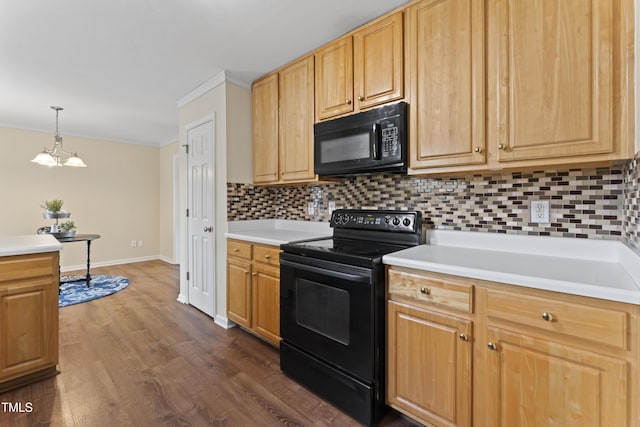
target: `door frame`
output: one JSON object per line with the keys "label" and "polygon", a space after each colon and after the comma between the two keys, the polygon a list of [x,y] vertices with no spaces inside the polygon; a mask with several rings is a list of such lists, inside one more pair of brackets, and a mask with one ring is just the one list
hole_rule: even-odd
{"label": "door frame", "polygon": [[[180,195],[180,226],[178,234],[181,237],[179,241],[180,265],[180,291],[177,300],[185,304],[189,304],[189,297],[187,275],[189,265],[188,250],[188,222],[186,214],[187,204],[187,197],[189,189],[188,170],[188,157],[185,148],[188,141],[187,136],[190,130],[210,121],[212,122],[213,134],[213,141],[214,163],[212,166],[215,170],[217,154],[217,146],[215,137],[216,133],[216,115],[213,113],[202,117],[186,124],[182,130],[180,141],[182,149],[180,150],[182,183],[180,187],[183,190]],[[212,297],[213,297],[213,318],[215,318],[217,313],[217,283],[215,280],[219,264],[216,256],[213,260],[214,278]],[[216,201],[214,197],[213,204],[213,209],[214,215],[217,215],[217,210]],[[215,172],[213,187],[216,188]],[[214,238],[214,249],[216,249],[216,243]]]}

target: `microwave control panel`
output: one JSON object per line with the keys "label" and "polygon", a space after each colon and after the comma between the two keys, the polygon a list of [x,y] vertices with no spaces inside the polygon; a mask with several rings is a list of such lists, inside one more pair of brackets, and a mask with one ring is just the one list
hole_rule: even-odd
{"label": "microwave control panel", "polygon": [[401,153],[399,141],[399,118],[396,117],[380,121],[381,137],[381,150],[383,159],[392,158],[401,158],[402,153]]}

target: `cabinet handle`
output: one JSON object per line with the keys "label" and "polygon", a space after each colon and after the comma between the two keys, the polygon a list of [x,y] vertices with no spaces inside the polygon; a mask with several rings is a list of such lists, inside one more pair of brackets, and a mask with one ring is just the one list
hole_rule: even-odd
{"label": "cabinet handle", "polygon": [[358,100],[360,101],[364,101],[365,98],[362,96],[358,96]]}
{"label": "cabinet handle", "polygon": [[474,150],[474,152],[479,153],[483,152],[482,151],[482,148],[478,147],[475,147]]}
{"label": "cabinet handle", "polygon": [[545,321],[549,321],[550,322],[554,320],[554,318],[552,314],[545,312],[542,313],[542,317]]}
{"label": "cabinet handle", "polygon": [[428,288],[424,288],[424,287],[420,289],[420,291],[421,293],[426,295],[430,295],[430,290]]}
{"label": "cabinet handle", "polygon": [[459,335],[459,339],[462,341],[468,341],[468,338],[466,334],[462,333]]}
{"label": "cabinet handle", "polygon": [[498,147],[499,150],[504,150],[506,149],[506,145],[502,144],[499,144]]}
{"label": "cabinet handle", "polygon": [[252,274],[253,277],[257,276],[257,274],[258,273],[254,272]]}
{"label": "cabinet handle", "polygon": [[248,270],[244,270],[244,273],[245,275],[250,273],[249,272]]}
{"label": "cabinet handle", "polygon": [[269,259],[272,257],[269,255],[264,255],[264,258],[268,260]]}
{"label": "cabinet handle", "polygon": [[345,102],[347,105],[351,105],[352,104],[352,100],[350,99],[346,99]]}
{"label": "cabinet handle", "polygon": [[497,349],[497,347],[495,343],[491,342],[488,343],[488,348],[493,351],[496,351]]}
{"label": "cabinet handle", "polygon": [[237,253],[238,251],[239,253],[239,249],[238,248],[234,248],[233,251]]}

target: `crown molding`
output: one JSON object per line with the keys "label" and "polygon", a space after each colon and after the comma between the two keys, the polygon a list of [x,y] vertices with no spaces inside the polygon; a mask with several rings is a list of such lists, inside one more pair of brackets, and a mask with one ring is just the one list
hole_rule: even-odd
{"label": "crown molding", "polygon": [[245,88],[250,89],[251,85],[241,79],[235,77],[227,71],[223,70],[215,76],[208,80],[177,100],[177,105],[179,109],[223,83],[227,82]]}

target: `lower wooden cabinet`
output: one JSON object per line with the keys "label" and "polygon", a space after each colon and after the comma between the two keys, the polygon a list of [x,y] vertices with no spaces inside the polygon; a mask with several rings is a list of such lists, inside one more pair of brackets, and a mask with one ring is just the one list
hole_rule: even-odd
{"label": "lower wooden cabinet", "polygon": [[229,319],[253,333],[258,335],[278,347],[280,340],[280,311],[279,307],[280,295],[279,247],[260,245],[230,239],[227,243],[227,315]]}
{"label": "lower wooden cabinet", "polygon": [[58,361],[58,312],[59,256],[57,251],[48,253],[0,257],[0,392],[55,374]]}
{"label": "lower wooden cabinet", "polygon": [[471,426],[472,345],[467,341],[471,335],[472,323],[466,320],[422,309],[411,305],[388,301],[388,366],[387,401],[391,406],[415,417],[420,421],[439,426]]}
{"label": "lower wooden cabinet", "polygon": [[475,426],[498,427],[530,426],[597,427],[640,427],[640,306],[478,280],[396,267],[387,267],[388,296],[387,329],[387,404],[429,426]]}

